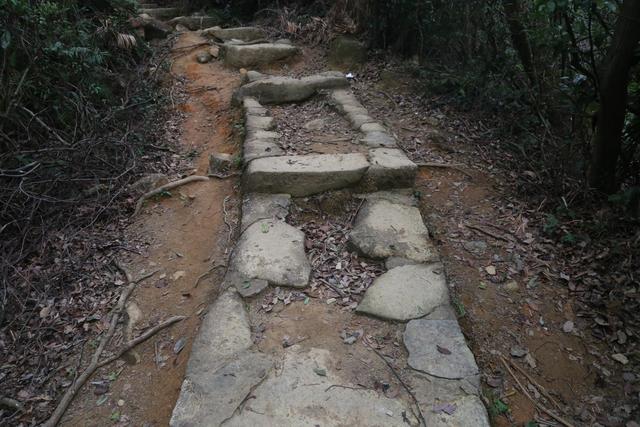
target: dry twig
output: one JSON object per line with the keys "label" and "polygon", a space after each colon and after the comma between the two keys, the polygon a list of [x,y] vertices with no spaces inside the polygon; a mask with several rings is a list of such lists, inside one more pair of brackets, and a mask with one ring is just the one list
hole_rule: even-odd
{"label": "dry twig", "polygon": [[106,334],[102,338],[98,347],[92,357],[90,364],[85,370],[66,391],[50,418],[43,424],[43,427],[54,427],[60,420],[77,393],[89,378],[99,367],[104,365],[99,360],[106,346],[111,340],[115,332],[116,326],[125,307],[126,302],[138,283],[155,274],[157,272],[152,272],[136,280],[132,280],[130,273],[118,263],[115,263],[124,274],[127,280],[128,285],[122,292],[117,304],[112,313],[109,328]]}
{"label": "dry twig", "polygon": [[363,341],[376,355],[382,359],[396,378],[411,397],[415,405],[418,412],[419,419],[422,426],[427,427],[426,421],[423,415],[418,402],[417,398],[413,392],[410,388],[404,381],[396,370],[386,358],[376,349],[364,341]]}
{"label": "dry twig", "polygon": [[501,360],[503,364],[509,373],[515,381],[518,387],[525,396],[539,409],[559,422],[566,427],[574,427],[574,425],[567,421],[563,418],[558,415],[554,412],[548,409],[543,405],[537,401],[532,398],[527,391],[515,374],[511,368],[507,360],[501,355]]}
{"label": "dry twig", "polygon": [[158,195],[165,191],[193,182],[200,181],[208,181],[210,178],[203,176],[196,176],[194,175],[180,180],[168,183],[153,190],[141,196],[137,202],[136,207],[132,216],[136,216],[142,208],[144,201],[151,197]]}

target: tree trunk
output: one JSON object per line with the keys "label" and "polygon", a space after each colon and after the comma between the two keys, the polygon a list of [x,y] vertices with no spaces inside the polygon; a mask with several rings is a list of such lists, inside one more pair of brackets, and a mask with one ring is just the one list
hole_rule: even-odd
{"label": "tree trunk", "polygon": [[627,91],[629,80],[629,73],[633,62],[635,50],[640,40],[640,0],[624,0],[617,21],[612,41],[606,56],[604,69],[600,79],[600,108],[598,113],[596,131],[592,141],[591,167],[589,173],[589,184],[593,187],[609,194],[614,193],[619,187],[616,175],[616,170],[621,149],[621,143],[627,106]]}
{"label": "tree trunk", "polygon": [[533,86],[537,88],[538,81],[535,69],[532,50],[526,30],[521,19],[521,8],[519,0],[503,0],[503,5],[514,48],[518,54],[519,58],[530,81]]}

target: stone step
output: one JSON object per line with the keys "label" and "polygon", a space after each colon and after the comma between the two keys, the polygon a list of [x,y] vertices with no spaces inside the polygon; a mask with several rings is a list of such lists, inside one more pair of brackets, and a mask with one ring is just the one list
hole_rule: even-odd
{"label": "stone step", "polygon": [[242,279],[255,279],[264,280],[273,285],[303,288],[307,286],[311,271],[311,266],[306,257],[304,246],[305,235],[300,230],[279,220],[269,219],[263,219],[255,222],[246,228],[239,240],[234,251],[229,268],[230,274],[229,281],[236,286],[242,286]]}
{"label": "stone step", "polygon": [[273,76],[262,78],[242,86],[234,93],[234,103],[238,104],[242,102],[245,97],[252,97],[262,104],[279,104],[303,101],[313,96],[320,90],[329,89],[344,88],[349,86],[349,82],[341,72],[325,72],[318,74],[305,77],[300,79],[289,77]]}
{"label": "stone step", "polygon": [[281,43],[234,44],[232,43],[226,43],[221,46],[221,54],[224,61],[227,65],[238,68],[245,68],[259,65],[268,64],[289,58],[299,53],[299,49],[292,45]]}
{"label": "stone step", "polygon": [[172,15],[176,16],[168,21],[169,25],[175,26],[179,24],[184,26],[193,31],[200,30],[214,26],[218,25],[222,22],[222,18],[216,15],[208,16],[203,15],[201,16],[182,16]]}
{"label": "stone step", "polygon": [[163,20],[167,20],[176,17],[180,15],[180,9],[172,7],[159,7],[155,8],[143,8],[139,9],[139,14],[146,14],[156,19]]}
{"label": "stone step", "polygon": [[267,35],[265,31],[256,27],[241,27],[227,28],[214,27],[205,29],[201,33],[201,35],[215,38],[223,41],[236,40],[240,40],[245,42],[249,42],[262,39],[266,39]]}
{"label": "stone step", "polygon": [[364,154],[354,153],[356,154],[330,154],[287,156],[264,158],[259,158],[250,162],[245,172],[244,179],[245,189],[249,192],[280,193],[290,194],[295,197],[302,197],[327,191],[340,189],[352,186],[360,181],[369,167],[369,164]]}
{"label": "stone step", "polygon": [[429,232],[423,222],[419,209],[415,207],[393,203],[384,199],[373,199],[365,202],[359,212],[349,238],[349,242],[351,246],[366,257],[377,259],[385,259],[391,257],[403,258],[420,263],[438,261],[438,254],[429,237]]}
{"label": "stone step", "polygon": [[422,317],[430,314],[439,307],[449,305],[449,295],[443,269],[440,264],[425,265],[421,264],[415,264],[396,267],[378,277],[366,292],[364,298],[355,310],[360,313],[364,313],[390,320],[405,321]]}

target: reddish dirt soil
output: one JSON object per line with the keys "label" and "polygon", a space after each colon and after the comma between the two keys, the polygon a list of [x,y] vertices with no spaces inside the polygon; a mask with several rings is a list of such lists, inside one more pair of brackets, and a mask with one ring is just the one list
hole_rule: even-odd
{"label": "reddish dirt soil", "polygon": [[[118,376],[111,383],[105,399],[93,393],[96,387],[87,383],[61,423],[70,426],[130,425],[159,426],[167,425],[181,385],[192,342],[209,302],[215,299],[224,269],[220,268],[205,276],[195,288],[196,280],[213,266],[226,263],[230,233],[228,223],[232,226],[237,217],[238,205],[237,182],[232,179],[220,180],[213,178],[209,181],[193,183],[171,191],[171,197],[149,201],[138,219],[129,229],[129,238],[137,243],[142,256],[132,256],[125,265],[135,278],[153,270],[159,272],[139,285],[129,300],[138,306],[142,314],[134,329],[135,334],[174,315],[185,315],[187,319],[163,331],[135,349],[139,357],[139,363],[132,365],[117,363],[100,370],[91,381]],[[180,144],[182,155],[193,158],[194,174],[206,176],[210,151],[236,153],[238,149],[233,136],[234,113],[228,109],[233,90],[239,83],[239,73],[224,68],[216,62],[201,65],[194,59],[199,50],[182,48],[201,42],[200,37],[191,32],[180,35],[173,49],[171,72],[177,79],[185,83],[186,103],[175,105],[176,110],[185,113]],[[176,356],[173,349],[179,339],[187,343]],[[92,349],[87,347],[84,354],[92,354]]]}

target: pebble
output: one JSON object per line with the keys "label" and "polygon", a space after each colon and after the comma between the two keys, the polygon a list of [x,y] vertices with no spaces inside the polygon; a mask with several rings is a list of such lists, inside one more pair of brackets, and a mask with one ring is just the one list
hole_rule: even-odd
{"label": "pebble", "polygon": [[574,323],[571,321],[566,321],[563,326],[562,328],[563,332],[567,333],[571,333],[574,329]]}
{"label": "pebble", "polygon": [[504,289],[507,291],[511,292],[515,292],[519,290],[519,286],[517,282],[515,281],[509,281],[504,285]]}

